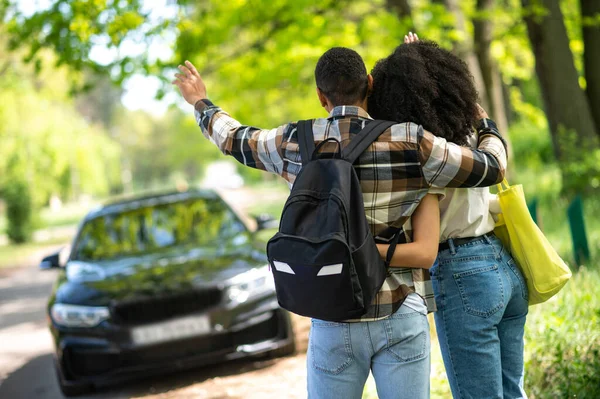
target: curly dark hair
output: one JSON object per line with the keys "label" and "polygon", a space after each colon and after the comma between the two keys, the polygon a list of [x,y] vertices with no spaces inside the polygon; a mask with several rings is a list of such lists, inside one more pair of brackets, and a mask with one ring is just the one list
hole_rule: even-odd
{"label": "curly dark hair", "polygon": [[374,81],[373,90],[368,99],[368,111],[373,118],[402,122],[413,122],[421,125],[433,134],[460,145],[465,145],[478,119],[478,112],[477,108],[478,94],[475,88],[473,78],[468,69],[467,64],[450,52],[439,47],[434,41],[421,41],[398,46],[390,56],[379,61],[371,72]]}
{"label": "curly dark hair", "polygon": [[367,97],[368,83],[368,76],[366,67],[362,58],[357,52],[351,49],[342,47],[333,47],[324,53],[318,60],[315,70],[315,77],[317,88],[331,101],[334,106],[355,104],[358,101],[362,101]]}

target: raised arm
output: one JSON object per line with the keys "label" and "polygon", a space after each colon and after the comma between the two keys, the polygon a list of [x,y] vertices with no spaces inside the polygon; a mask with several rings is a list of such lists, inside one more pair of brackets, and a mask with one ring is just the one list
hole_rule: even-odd
{"label": "raised arm", "polygon": [[[419,137],[420,161],[422,168],[423,174],[429,185],[440,188],[449,187],[484,187],[499,183],[503,180],[507,163],[506,144],[498,131],[495,123],[488,118],[488,114],[481,106],[477,105],[479,112],[480,122],[478,128],[479,140],[477,150],[472,150],[453,144],[426,131],[420,132]],[[409,32],[404,38],[404,44],[417,43],[419,39],[416,33]]]}
{"label": "raised arm", "polygon": [[[404,244],[398,244],[395,249],[390,264],[391,267],[404,267],[429,269],[433,264],[437,256],[439,238],[440,218],[438,199],[437,195],[431,194],[427,194],[421,201],[419,205],[413,214],[411,221],[413,233],[413,242]],[[377,244],[379,252],[382,258],[386,259],[389,244]]]}
{"label": "raised arm", "polygon": [[430,186],[437,187],[485,187],[500,183],[504,178],[507,162],[506,145],[492,120],[487,119],[487,113],[480,121],[478,128],[478,147],[474,150],[451,143],[424,130],[419,131],[419,142],[420,162],[424,177]]}
{"label": "raised arm", "polygon": [[194,66],[187,60],[184,67],[180,64],[179,68],[182,73],[176,74],[176,78],[173,82],[180,90],[185,100],[194,107],[196,120],[206,138],[216,145],[223,154],[232,156],[239,162],[247,166],[279,174],[283,174],[283,161],[281,153],[281,139],[293,129],[293,125],[284,125],[274,129],[262,129],[255,127],[243,125],[210,101],[207,97],[206,87],[200,75]]}

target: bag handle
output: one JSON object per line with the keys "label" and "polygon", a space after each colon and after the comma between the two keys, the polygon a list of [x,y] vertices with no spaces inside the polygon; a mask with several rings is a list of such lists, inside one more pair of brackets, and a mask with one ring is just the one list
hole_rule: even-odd
{"label": "bag handle", "polygon": [[313,152],[311,158],[309,159],[313,160],[317,159],[317,155],[319,154],[319,150],[325,145],[328,143],[335,143],[337,146],[337,150],[333,153],[333,157],[336,158],[340,158],[341,156],[341,145],[340,141],[333,137],[329,137],[318,144]]}
{"label": "bag handle", "polygon": [[396,122],[377,120],[373,120],[368,123],[351,141],[344,149],[342,152],[342,158],[353,164],[364,151],[375,141],[376,141],[383,132],[396,123]]}
{"label": "bag handle", "polygon": [[313,120],[302,120],[297,122],[298,140],[298,144],[299,146],[302,164],[304,167],[312,158],[312,154],[314,153],[315,149],[313,130],[312,131]]}
{"label": "bag handle", "polygon": [[502,182],[496,185],[498,192],[500,192],[508,190],[510,187],[510,186],[506,178],[504,178]]}

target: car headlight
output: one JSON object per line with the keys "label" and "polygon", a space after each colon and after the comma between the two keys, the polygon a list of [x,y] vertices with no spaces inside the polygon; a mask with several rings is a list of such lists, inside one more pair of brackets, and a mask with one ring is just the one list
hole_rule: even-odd
{"label": "car headlight", "polygon": [[240,304],[268,292],[273,292],[275,289],[273,277],[267,266],[259,268],[250,270],[235,277],[229,281],[230,284],[226,292],[226,297],[229,303]]}
{"label": "car headlight", "polygon": [[59,325],[69,327],[93,327],[108,319],[110,315],[109,309],[106,307],[99,307],[83,306],[64,304],[54,304],[51,308],[51,317],[54,322]]}

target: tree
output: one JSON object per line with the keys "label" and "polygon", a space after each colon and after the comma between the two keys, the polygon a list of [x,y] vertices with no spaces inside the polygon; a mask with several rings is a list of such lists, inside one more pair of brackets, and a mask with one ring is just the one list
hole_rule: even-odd
{"label": "tree", "polygon": [[[16,181],[26,183],[34,211],[47,202],[51,195],[56,194],[66,199],[82,194],[106,195],[115,184],[115,160],[118,156],[119,150],[102,129],[85,120],[76,110],[69,90],[68,77],[73,75],[74,71],[66,66],[55,68],[53,54],[46,50],[38,52],[39,70],[35,73],[35,65],[22,62],[23,51],[7,52],[4,40],[0,40],[0,133],[0,192]],[[5,39],[4,25],[0,24],[0,38]]]}
{"label": "tree", "polygon": [[536,61],[536,71],[540,83],[546,114],[548,119],[556,156],[560,160],[568,162],[572,160],[566,158],[568,152],[563,147],[565,142],[560,139],[561,134],[575,133],[578,148],[588,150],[598,148],[596,131],[589,104],[585,95],[579,84],[577,71],[574,64],[567,34],[558,0],[522,0],[528,33]]}
{"label": "tree", "polygon": [[389,11],[396,14],[399,19],[403,21],[405,26],[407,26],[408,30],[414,32],[415,30],[412,17],[412,9],[408,1],[409,0],[386,0],[386,6]]}
{"label": "tree", "polygon": [[116,49],[121,43],[129,41],[139,42],[140,35],[151,34],[156,31],[156,25],[165,26],[161,20],[145,23],[149,15],[149,11],[144,11],[140,0],[107,1],[68,0],[50,0],[44,9],[38,9],[32,16],[24,15],[14,0],[3,0],[10,5],[9,9],[12,16],[6,27],[10,36],[9,45],[10,49],[27,48],[28,52],[25,58],[29,62],[39,59],[39,54],[48,48],[56,52],[56,66],[67,65],[75,70],[81,71],[86,69],[107,74],[113,72],[115,78],[123,79],[133,72],[133,65],[146,65],[143,58],[125,55],[117,56],[115,60],[107,63],[95,62],[91,56],[93,47],[99,43],[105,43],[109,49]]}
{"label": "tree", "polygon": [[508,132],[508,123],[504,98],[502,77],[496,63],[491,54],[491,48],[493,37],[493,25],[491,19],[495,1],[493,0],[477,0],[477,16],[473,18],[475,51],[481,71],[482,78],[484,82],[486,89],[485,93],[488,107],[487,111],[496,121],[501,132]]}
{"label": "tree", "polygon": [[[82,0],[48,0],[48,7],[29,15],[20,14],[15,8],[9,13],[10,39],[14,46],[28,49],[28,60],[33,63],[45,47],[55,50],[60,63],[88,72],[86,68],[104,73],[118,83],[135,72],[167,77],[172,76],[175,65],[188,58],[199,67],[209,85],[211,98],[240,119],[255,125],[268,126],[299,118],[313,117],[323,113],[314,95],[314,65],[319,56],[330,46],[345,46],[353,48],[363,55],[368,67],[389,54],[402,40],[407,31],[415,27],[445,48],[453,48],[457,55],[466,61],[474,77],[482,104],[506,132],[505,112],[508,108],[502,98],[511,98],[519,115],[543,125],[542,100],[547,114],[555,150],[561,160],[568,158],[559,139],[560,131],[575,132],[580,143],[596,133],[587,99],[578,85],[579,52],[574,65],[557,0],[505,0],[496,3],[490,0],[361,0],[235,1],[208,0],[201,2],[181,0],[171,3],[177,12],[157,16],[143,7],[143,1],[93,2]],[[126,152],[136,176],[143,176],[142,181],[170,179],[173,169],[167,163],[161,171],[148,171],[140,146],[126,144]],[[135,42],[146,48],[163,35],[174,37],[172,59],[153,60],[144,53],[132,56],[122,51]],[[596,33],[596,25],[587,23],[596,16],[594,0],[567,0],[571,3],[581,2],[584,13],[583,25]],[[115,52],[115,60],[101,64],[89,54],[98,43]],[[599,67],[589,66],[586,60],[588,98],[593,101]],[[173,158],[174,162],[190,176],[197,176],[199,171],[191,162]],[[593,36],[587,40],[585,56],[593,63],[597,58]],[[568,18],[569,33],[581,30],[579,18]],[[170,144],[157,133],[152,133],[151,144]],[[87,109],[86,114],[102,120],[110,120],[108,106],[99,118]],[[539,87],[532,78],[535,69],[539,77]],[[525,23],[521,16],[521,2],[525,7]],[[573,41],[574,48],[582,47],[576,37]],[[503,96],[503,82],[510,86]],[[167,82],[164,90],[172,90]]]}
{"label": "tree", "polygon": [[580,0],[582,19],[582,26],[584,46],[584,68],[587,85],[586,92],[597,130],[598,129],[597,133],[600,134],[600,1],[596,0]]}
{"label": "tree", "polygon": [[433,0],[433,3],[443,3],[445,7],[454,19],[454,27],[456,30],[458,39],[453,41],[453,51],[462,59],[466,62],[473,76],[476,88],[478,89],[481,105],[486,109],[490,109],[490,104],[488,98],[486,83],[482,75],[481,67],[478,59],[474,51],[474,45],[472,36],[468,33],[467,20],[458,0]]}

